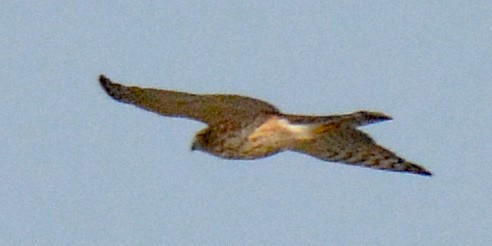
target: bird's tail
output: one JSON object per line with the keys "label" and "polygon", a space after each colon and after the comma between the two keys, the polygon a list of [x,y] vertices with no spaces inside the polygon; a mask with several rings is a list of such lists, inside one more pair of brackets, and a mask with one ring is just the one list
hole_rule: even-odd
{"label": "bird's tail", "polygon": [[357,127],[364,126],[369,124],[378,123],[383,121],[392,120],[392,117],[380,112],[366,111],[360,111],[349,114],[343,115],[340,116],[340,124],[343,124],[350,125],[353,127]]}
{"label": "bird's tail", "polygon": [[320,126],[326,124],[338,123],[339,124],[354,127],[358,127],[389,120],[393,119],[391,117],[385,114],[379,112],[367,111],[352,112],[354,113],[336,115],[320,116],[292,115],[294,114],[283,114],[282,117],[288,120],[291,124],[316,125]]}

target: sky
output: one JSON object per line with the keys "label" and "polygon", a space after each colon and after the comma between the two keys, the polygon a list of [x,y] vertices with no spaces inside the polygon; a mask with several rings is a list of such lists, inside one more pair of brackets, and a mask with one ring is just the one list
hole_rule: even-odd
{"label": "sky", "polygon": [[[1,1],[0,9],[0,245],[489,245],[492,241],[492,129],[492,5],[490,1],[279,1],[86,1],[66,3],[60,1]],[[289,152],[254,161],[232,161],[189,150],[194,134],[206,126],[196,121],[163,117],[113,100],[104,93],[97,81],[99,73],[126,84],[199,93],[233,93],[262,99],[289,113],[320,115],[347,113],[360,110],[380,111],[392,116],[394,120],[364,127],[379,143],[395,151],[405,158],[424,166],[435,174],[431,177],[381,171],[321,161],[310,156]]]}

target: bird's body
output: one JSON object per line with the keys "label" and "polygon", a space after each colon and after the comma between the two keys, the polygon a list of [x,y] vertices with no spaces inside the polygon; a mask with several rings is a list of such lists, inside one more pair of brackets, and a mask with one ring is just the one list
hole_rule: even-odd
{"label": "bird's body", "polygon": [[218,140],[211,143],[206,144],[206,151],[217,156],[230,159],[255,159],[269,156],[284,150],[294,147],[296,142],[307,140],[309,134],[309,126],[303,125],[292,125],[286,120],[276,115],[265,115],[265,117],[258,117],[252,122],[242,127],[235,129],[226,130],[224,126],[218,125],[211,128],[207,128],[203,131],[212,135],[211,139]]}
{"label": "bird's body", "polygon": [[191,150],[200,150],[226,159],[255,159],[269,156],[287,150],[295,151],[313,156],[320,159],[393,171],[407,172],[425,175],[432,175],[426,169],[416,164],[406,161],[390,151],[376,144],[372,138],[356,128],[362,126],[391,119],[382,113],[363,111],[348,114],[324,116],[309,116],[285,114],[269,103],[257,99],[235,95],[201,95],[165,90],[124,86],[116,83],[101,75],[99,79],[102,86],[110,96],[119,101],[135,105],[141,108],[166,116],[191,118],[205,123],[209,126],[196,134]]}

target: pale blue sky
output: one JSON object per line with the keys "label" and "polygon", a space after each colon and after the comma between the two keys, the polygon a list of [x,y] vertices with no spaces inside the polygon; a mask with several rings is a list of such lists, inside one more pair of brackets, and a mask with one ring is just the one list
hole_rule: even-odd
{"label": "pale blue sky", "polygon": [[[492,132],[490,126],[492,119],[492,5],[490,1],[415,1],[411,3],[344,1],[236,1],[168,1],[164,3],[125,1],[63,3],[59,1],[20,2],[3,1],[0,6],[0,245],[421,245],[489,245],[492,241]],[[189,152],[193,134],[205,126],[200,123],[181,119],[165,118],[110,99],[99,87],[96,77],[101,73],[125,83],[202,93],[235,93],[267,100],[286,112],[313,114],[344,113],[363,109],[381,111],[393,116],[395,120],[363,128],[379,142],[429,169],[435,174],[432,178],[373,170],[325,162],[296,153],[284,153],[257,161],[226,161],[200,152]]]}

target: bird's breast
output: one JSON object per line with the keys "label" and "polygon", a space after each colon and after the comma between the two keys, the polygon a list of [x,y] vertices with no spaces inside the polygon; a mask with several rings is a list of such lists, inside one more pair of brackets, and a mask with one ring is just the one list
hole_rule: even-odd
{"label": "bird's breast", "polygon": [[225,134],[221,134],[221,141],[216,141],[212,150],[213,154],[217,155],[224,158],[237,159],[255,159],[272,155],[295,145],[300,140],[310,138],[311,134],[310,127],[306,125],[292,124],[286,119],[276,116],[272,116],[267,119],[260,120],[247,125],[233,131],[229,131]]}

